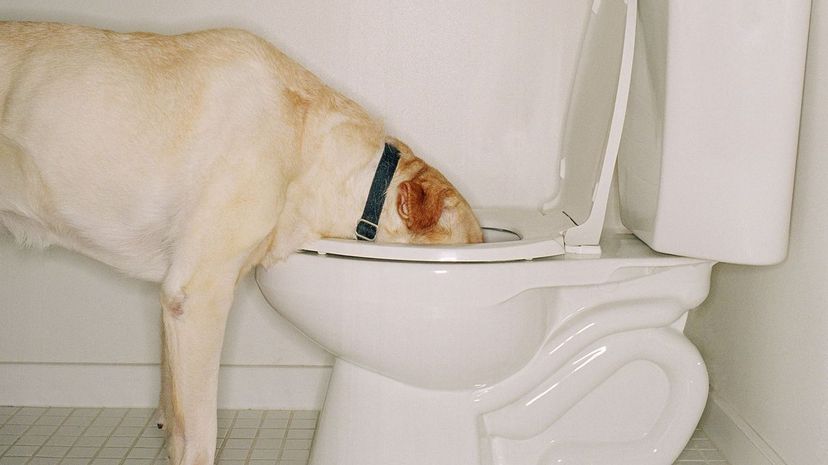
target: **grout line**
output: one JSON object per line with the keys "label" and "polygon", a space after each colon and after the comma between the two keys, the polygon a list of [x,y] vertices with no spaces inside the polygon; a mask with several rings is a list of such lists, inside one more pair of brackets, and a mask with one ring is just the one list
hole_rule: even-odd
{"label": "grout line", "polygon": [[[100,446],[98,446],[94,454],[89,460],[90,465],[98,458],[98,456],[103,449],[108,439],[104,439]],[[101,408],[87,427],[84,431],[85,433],[104,412],[104,408]]]}
{"label": "grout line", "polygon": [[[5,426],[11,419],[13,417],[22,409],[22,407],[8,406],[3,406],[5,407],[15,409],[12,413],[8,414],[8,418],[1,424],[0,423],[0,427]],[[8,446],[11,447],[11,445]]]}
{"label": "grout line", "polygon": [[[62,462],[66,457],[71,449],[75,447],[75,446],[85,434],[92,425],[97,417],[103,412],[102,408],[98,413],[88,424],[84,426],[82,430],[73,443],[61,459]],[[68,416],[67,415],[67,420],[74,414],[77,409],[76,408],[72,408]],[[89,463],[91,463],[93,459],[89,458]]]}
{"label": "grout line", "polygon": [[289,410],[288,421],[285,428],[281,444],[281,446],[278,451],[276,462],[277,465],[281,463],[283,455],[287,445],[287,441],[289,434],[290,429],[293,422],[294,414],[294,410]]}
{"label": "grout line", "polygon": [[[72,445],[68,447],[63,455],[58,462],[59,463],[63,461],[69,453],[69,452],[80,439],[83,435],[89,428],[95,420],[92,420],[81,432],[78,436],[73,442],[72,440]],[[75,411],[75,409],[73,409],[63,420],[60,425],[50,437],[42,444],[45,445],[52,438],[69,419]],[[103,408],[98,413],[99,416],[103,411]],[[46,412],[50,411],[47,408]],[[97,418],[97,415],[94,417]],[[37,455],[37,452],[34,453]]]}
{"label": "grout line", "polygon": [[[219,461],[222,454],[229,439],[228,437],[231,433],[237,421],[239,414],[240,410],[233,410],[234,414],[231,422],[222,440],[220,448],[217,449],[214,460],[215,464]],[[218,443],[218,437],[217,440]]]}
{"label": "grout line", "polygon": [[[46,445],[55,435],[69,418],[69,415],[67,415],[47,438],[35,451],[29,459],[24,463],[29,463],[36,457],[38,452],[43,449]],[[43,417],[46,412],[48,412],[49,407],[45,407],[43,413],[41,413],[27,429],[27,432],[33,426]],[[64,458],[69,449],[67,447],[67,451],[58,459],[58,463]],[[24,432],[18,439],[24,435]]]}
{"label": "grout line", "polygon": [[[66,457],[71,449],[75,447],[75,446],[91,424],[85,426],[69,447],[64,455],[60,460],[59,463],[63,461]],[[75,410],[76,409],[72,408],[67,416],[67,421],[71,417]]]}
{"label": "grout line", "polygon": [[[154,411],[144,422],[137,435],[133,439],[127,451],[122,459],[118,464],[123,464],[127,459],[130,454],[135,447],[135,446],[142,436],[142,434],[154,419]],[[129,414],[132,409],[127,408],[124,416],[116,427],[113,431],[113,433],[122,425],[125,419],[129,417]],[[152,460],[154,461],[154,457]]]}
{"label": "grout line", "polygon": [[[13,447],[17,445],[18,441],[25,436],[28,431],[34,425],[34,421],[26,427],[15,439],[9,446],[9,451]],[[17,410],[13,415],[9,417],[9,420],[7,420],[7,423],[24,408],[19,406]],[[30,456],[24,463],[28,463],[31,459]],[[34,453],[31,455],[34,456]],[[47,440],[48,442],[48,437]]]}
{"label": "grout line", "polygon": [[[126,408],[123,414],[118,422],[112,429],[109,433],[104,444],[107,444],[112,438],[118,436],[114,436],[115,432],[123,423],[128,414],[129,410],[130,409]],[[122,465],[126,459],[127,454],[128,455],[130,448],[127,448],[127,452],[124,455],[118,462],[119,465]],[[106,410],[107,409],[103,409],[102,412]]]}
{"label": "grout line", "polygon": [[22,409],[22,407],[8,406],[6,407],[16,409],[11,413],[9,414],[7,419],[5,420],[1,426],[5,426],[11,419],[14,416]]}
{"label": "grout line", "polygon": [[[168,462],[166,442],[167,432],[158,427],[159,430],[163,431],[162,436],[163,440],[159,451],[158,450],[151,460],[150,465],[157,465],[162,459],[166,462]],[[143,433],[149,426],[151,429],[153,423],[159,418],[161,405],[158,406],[152,413],[146,426],[142,430],[138,437],[145,437]]]}
{"label": "grout line", "polygon": [[256,432],[248,450],[247,456],[245,460],[245,465],[247,465],[250,463],[255,445],[261,431],[264,421],[266,414],[264,410],[262,410],[260,416],[259,421]]}

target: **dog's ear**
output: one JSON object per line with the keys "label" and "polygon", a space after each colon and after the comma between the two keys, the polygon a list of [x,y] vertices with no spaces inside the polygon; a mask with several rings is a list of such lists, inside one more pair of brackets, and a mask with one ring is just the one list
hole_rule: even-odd
{"label": "dog's ear", "polygon": [[410,231],[416,234],[424,234],[436,225],[443,212],[444,192],[429,183],[424,183],[419,180],[403,181],[398,187],[397,204],[398,213]]}

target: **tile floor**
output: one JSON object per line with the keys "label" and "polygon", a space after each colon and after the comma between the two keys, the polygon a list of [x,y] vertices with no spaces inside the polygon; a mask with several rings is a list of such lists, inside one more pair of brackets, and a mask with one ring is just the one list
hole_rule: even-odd
{"label": "tile floor", "polygon": [[683,452],[679,456],[674,465],[728,465],[728,463],[715,446],[701,429],[697,429]]}
{"label": "tile floor", "polygon": [[[0,465],[167,465],[166,455],[163,449],[163,432],[157,429],[153,421],[153,409],[73,408],[0,407]],[[217,465],[306,465],[318,417],[318,411],[303,411],[220,410],[218,417]],[[674,465],[728,465],[702,430],[697,430],[687,447]]]}
{"label": "tile floor", "polygon": [[[0,465],[167,465],[166,454],[163,450],[163,432],[152,422],[154,409],[68,408],[0,407]],[[218,418],[217,464],[223,465],[306,465],[319,412],[306,411],[220,410]]]}

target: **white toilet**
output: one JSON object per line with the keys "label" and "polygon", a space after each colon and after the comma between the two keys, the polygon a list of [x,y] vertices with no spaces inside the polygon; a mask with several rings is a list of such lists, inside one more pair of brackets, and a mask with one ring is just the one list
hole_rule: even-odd
{"label": "white toilet", "polygon": [[[782,260],[786,252],[810,2],[806,0],[711,0],[688,2],[596,0],[584,41],[568,117],[559,201],[538,208],[477,210],[489,242],[458,247],[393,245],[326,239],[270,268],[256,270],[260,288],[273,307],[294,325],[337,357],[311,456],[312,465],[670,465],[682,451],[698,421],[707,398],[707,371],[697,350],[682,333],[687,312],[707,297],[711,268],[716,261],[764,265]],[[617,155],[621,219],[634,234],[601,234]]]}

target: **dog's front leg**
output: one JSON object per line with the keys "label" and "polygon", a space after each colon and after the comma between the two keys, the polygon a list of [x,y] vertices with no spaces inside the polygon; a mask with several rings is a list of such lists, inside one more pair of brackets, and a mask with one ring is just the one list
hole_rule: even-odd
{"label": "dog's front leg", "polygon": [[238,271],[216,274],[214,269],[189,279],[185,286],[172,290],[166,287],[162,294],[163,351],[162,374],[162,415],[167,436],[167,446],[171,465],[212,465],[215,456],[217,392],[219,362],[226,321],[231,304]]}

